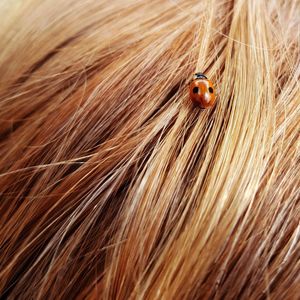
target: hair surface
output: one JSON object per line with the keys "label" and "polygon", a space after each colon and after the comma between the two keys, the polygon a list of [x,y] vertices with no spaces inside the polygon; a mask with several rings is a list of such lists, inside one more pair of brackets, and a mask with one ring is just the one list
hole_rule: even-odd
{"label": "hair surface", "polygon": [[[281,1],[247,0],[226,1],[166,0],[100,0],[44,0],[12,1],[5,0],[0,3],[0,160],[0,296],[12,299],[299,299],[300,283],[300,170],[299,142],[300,102],[299,78],[300,72],[300,3],[296,0]],[[189,99],[187,83],[195,72],[202,72],[215,83],[217,102],[213,109],[202,110],[194,107]]]}

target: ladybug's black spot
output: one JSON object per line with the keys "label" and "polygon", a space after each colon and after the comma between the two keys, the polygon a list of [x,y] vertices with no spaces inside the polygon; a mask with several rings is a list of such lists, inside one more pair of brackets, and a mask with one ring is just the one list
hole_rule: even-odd
{"label": "ladybug's black spot", "polygon": [[208,87],[210,88],[208,89],[210,93],[213,93],[213,88],[212,87]]}
{"label": "ladybug's black spot", "polygon": [[194,94],[198,93],[199,90],[198,87],[194,87],[193,90],[193,91]]}

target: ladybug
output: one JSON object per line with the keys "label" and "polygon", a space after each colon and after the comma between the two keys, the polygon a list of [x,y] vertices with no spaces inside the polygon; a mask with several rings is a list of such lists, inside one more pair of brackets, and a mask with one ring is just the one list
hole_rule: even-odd
{"label": "ladybug", "polygon": [[192,102],[198,105],[202,108],[208,108],[213,107],[215,103],[215,99],[214,88],[212,83],[204,74],[200,73],[195,73],[190,83],[189,84],[189,88],[190,98]]}

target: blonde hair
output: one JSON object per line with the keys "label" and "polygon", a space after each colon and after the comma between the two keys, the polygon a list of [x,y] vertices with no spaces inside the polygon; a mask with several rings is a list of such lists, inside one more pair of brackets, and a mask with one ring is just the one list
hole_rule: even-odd
{"label": "blonde hair", "polygon": [[[137,299],[298,299],[300,286],[299,165],[299,53],[299,25],[300,5],[298,1],[226,1],[166,0],[140,1],[17,0],[1,2],[0,59],[0,190],[1,194],[0,211],[0,295],[13,299],[69,299],[74,298]],[[213,109],[201,110],[194,107],[189,100],[187,82],[195,71],[204,72],[216,85],[217,104]]]}

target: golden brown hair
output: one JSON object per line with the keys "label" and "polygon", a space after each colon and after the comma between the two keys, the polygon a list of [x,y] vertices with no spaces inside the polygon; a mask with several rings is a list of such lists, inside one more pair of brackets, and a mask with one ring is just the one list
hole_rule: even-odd
{"label": "golden brown hair", "polygon": [[[170,0],[114,1],[45,0],[11,1],[1,1],[0,58],[0,293],[3,298],[20,299],[299,299],[300,283],[300,224],[299,103],[300,47],[299,30],[300,3],[296,0],[280,1],[248,0],[225,1]],[[187,82],[195,71],[203,72],[215,83],[217,102],[213,109],[202,110],[194,107],[189,100]]]}

